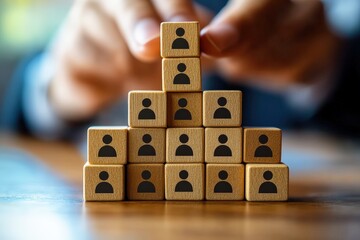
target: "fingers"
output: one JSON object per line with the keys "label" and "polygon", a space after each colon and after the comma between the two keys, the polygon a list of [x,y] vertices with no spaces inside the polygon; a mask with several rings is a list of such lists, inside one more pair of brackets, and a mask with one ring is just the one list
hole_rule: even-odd
{"label": "fingers", "polygon": [[191,0],[153,0],[154,5],[159,13],[163,21],[191,21],[198,20],[196,14],[193,4]]}

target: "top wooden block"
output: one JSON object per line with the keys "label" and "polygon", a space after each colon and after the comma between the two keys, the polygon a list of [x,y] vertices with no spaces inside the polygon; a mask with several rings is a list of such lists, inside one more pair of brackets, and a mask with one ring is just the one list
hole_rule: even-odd
{"label": "top wooden block", "polygon": [[193,22],[165,22],[161,23],[161,34],[160,32],[161,40],[161,55],[163,58],[182,57],[200,57],[199,32],[199,23],[195,21]]}

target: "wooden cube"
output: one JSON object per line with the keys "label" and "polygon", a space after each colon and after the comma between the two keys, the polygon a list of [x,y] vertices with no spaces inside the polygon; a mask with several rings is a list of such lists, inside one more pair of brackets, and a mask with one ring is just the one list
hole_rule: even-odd
{"label": "wooden cube", "polygon": [[162,82],[163,90],[167,92],[194,92],[192,91],[198,92],[202,90],[202,88],[200,58],[166,58],[162,60]]}
{"label": "wooden cube", "polygon": [[277,128],[244,128],[244,162],[249,163],[277,163],[281,162],[281,153],[282,137],[281,130]]}
{"label": "wooden cube", "polygon": [[242,122],[242,91],[203,91],[203,125],[206,127],[240,127]]}
{"label": "wooden cube", "polygon": [[163,58],[176,57],[200,57],[200,42],[199,44],[200,32],[199,23],[195,21],[191,21],[189,22],[165,22],[161,23],[160,37],[161,45],[161,55]]}
{"label": "wooden cube", "polygon": [[206,200],[244,200],[245,177],[244,164],[206,164]]}
{"label": "wooden cube", "polygon": [[165,149],[166,129],[162,128],[129,128],[128,138],[129,142],[128,151],[128,157],[129,155],[128,162],[131,163],[165,163]]}
{"label": "wooden cube", "polygon": [[166,96],[165,92],[159,91],[129,91],[129,106],[128,110],[129,126],[132,127],[166,127]]}
{"label": "wooden cube", "polygon": [[173,163],[200,163],[204,162],[204,128],[168,128],[166,136],[166,162]]}
{"label": "wooden cube", "polygon": [[132,200],[164,200],[164,164],[127,164],[127,199]]}
{"label": "wooden cube", "polygon": [[85,201],[118,201],[123,200],[125,195],[124,184],[124,165],[92,165],[88,163],[84,165],[83,172],[83,196]]}
{"label": "wooden cube", "polygon": [[165,196],[166,200],[200,200],[204,199],[204,164],[165,164]]}
{"label": "wooden cube", "polygon": [[167,123],[168,127],[202,127],[202,93],[167,93]]}
{"label": "wooden cube", "polygon": [[205,128],[205,162],[208,163],[242,163],[242,128]]}
{"label": "wooden cube", "polygon": [[289,174],[289,168],[284,164],[246,164],[246,177],[245,196],[248,201],[286,201],[288,198]]}
{"label": "wooden cube", "polygon": [[126,164],[127,160],[127,127],[90,127],[88,130],[88,135],[87,144],[88,150],[87,154],[89,163],[94,164],[106,165],[107,164]]}

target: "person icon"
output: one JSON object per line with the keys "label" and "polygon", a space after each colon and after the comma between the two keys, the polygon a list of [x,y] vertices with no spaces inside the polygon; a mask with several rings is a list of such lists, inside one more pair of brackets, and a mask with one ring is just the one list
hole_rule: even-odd
{"label": "person icon", "polygon": [[173,41],[172,45],[172,49],[189,49],[189,45],[186,39],[183,38],[184,34],[185,34],[185,30],[182,28],[180,27],[176,29],[176,34],[178,37]]}
{"label": "person icon", "polygon": [[263,173],[263,178],[268,181],[266,181],[261,184],[259,188],[259,193],[277,193],[277,189],[276,185],[272,182],[270,181],[273,177],[273,173],[270,171],[268,170]]}
{"label": "person icon", "polygon": [[264,145],[262,145],[258,147],[257,148],[255,151],[255,157],[273,157],[273,154],[271,148],[265,145],[268,141],[268,139],[267,135],[262,134],[264,135],[259,136],[259,142]]}
{"label": "person icon", "polygon": [[228,146],[224,145],[228,140],[228,138],[225,134],[221,134],[218,138],[218,140],[222,145],[217,146],[214,152],[214,156],[222,156],[220,157],[227,156],[232,156],[232,152],[230,148]]}
{"label": "person icon", "polygon": [[142,181],[138,186],[137,191],[139,193],[154,193],[156,192],[154,184],[149,181],[148,181],[151,177],[151,172],[147,170],[144,170],[141,174],[142,178],[146,181]]}
{"label": "person icon", "polygon": [[219,179],[223,180],[221,181],[220,181],[215,185],[214,189],[214,193],[232,193],[233,191],[231,184],[226,181],[225,181],[228,177],[228,172],[224,170],[221,170],[218,174]]}
{"label": "person icon", "polygon": [[182,144],[183,145],[178,146],[176,150],[175,156],[193,156],[193,151],[191,147],[185,144],[187,143],[189,139],[188,135],[184,134],[183,134],[181,135],[180,135],[179,139]]}
{"label": "person icon", "polygon": [[229,110],[228,109],[224,107],[227,103],[227,99],[224,97],[220,97],[217,102],[220,107],[214,112],[213,118],[216,119],[229,119],[231,118],[231,114]]}
{"label": "person icon", "polygon": [[185,108],[187,105],[187,100],[184,98],[180,98],[178,101],[178,106],[181,108],[177,110],[174,117],[174,120],[192,120],[192,116],[190,112],[190,111]]}
{"label": "person icon", "polygon": [[190,182],[186,181],[186,180],[188,177],[188,172],[185,170],[183,170],[179,172],[179,177],[183,180],[179,182],[178,182],[175,187],[175,192],[193,192],[193,188]]}
{"label": "person icon", "polygon": [[151,105],[151,100],[148,98],[144,98],[142,102],[142,106],[145,108],[141,110],[138,115],[138,119],[144,120],[148,120],[155,119],[155,114],[152,110],[147,107],[150,107]]}
{"label": "person icon", "polygon": [[98,157],[117,157],[117,155],[116,151],[113,147],[109,145],[112,141],[112,136],[107,134],[103,136],[102,140],[105,145],[101,147],[99,151],[98,152]]}
{"label": "person icon", "polygon": [[174,77],[173,84],[190,84],[190,78],[184,73],[186,70],[186,65],[183,63],[179,63],[177,66],[177,70],[181,73],[179,73]]}
{"label": "person icon", "polygon": [[142,138],[142,140],[145,144],[140,147],[138,151],[138,156],[156,156],[156,152],[153,146],[149,144],[152,140],[152,138],[150,134],[144,134]]}
{"label": "person icon", "polygon": [[102,171],[99,173],[99,177],[103,182],[98,183],[95,190],[95,193],[114,193],[114,192],[113,188],[111,184],[105,181],[109,178],[109,175],[107,171]]}

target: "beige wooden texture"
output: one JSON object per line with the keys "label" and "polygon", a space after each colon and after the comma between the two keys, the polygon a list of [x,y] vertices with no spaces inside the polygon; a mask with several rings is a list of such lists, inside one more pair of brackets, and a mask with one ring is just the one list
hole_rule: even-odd
{"label": "beige wooden texture", "polygon": [[285,201],[288,199],[289,177],[289,171],[288,167],[284,164],[247,164],[246,167],[245,196],[248,201]]}
{"label": "beige wooden texture", "polygon": [[83,172],[83,197],[85,201],[117,201],[124,200],[125,193],[124,184],[124,165],[92,165],[88,163],[84,165]]}
{"label": "beige wooden texture", "polygon": [[166,135],[166,162],[175,163],[200,163],[204,162],[204,128],[168,128]]}
{"label": "beige wooden texture", "polygon": [[161,91],[129,91],[129,105],[128,109],[129,127],[166,127],[166,93]]}
{"label": "beige wooden texture", "polygon": [[275,128],[244,128],[244,162],[249,163],[277,163],[281,162],[281,154],[282,138],[282,134],[281,129]]}
{"label": "beige wooden texture", "polygon": [[129,128],[128,135],[128,163],[165,163],[165,154],[166,128]]}
{"label": "beige wooden texture", "polygon": [[245,172],[243,164],[206,164],[206,200],[244,200],[245,176]]}
{"label": "beige wooden texture", "polygon": [[204,164],[165,164],[165,196],[166,200],[204,200]]}
{"label": "beige wooden texture", "polygon": [[87,154],[89,163],[94,164],[98,164],[102,165],[109,164],[125,164],[127,161],[127,127],[89,127],[87,134],[87,146],[88,150]]}
{"label": "beige wooden texture", "polygon": [[162,60],[162,85],[163,91],[170,92],[194,92],[192,91],[198,92],[202,90],[201,69],[200,58],[166,58]]}
{"label": "beige wooden texture", "polygon": [[205,163],[242,163],[242,150],[243,146],[242,141],[242,128],[205,128]]}
{"label": "beige wooden texture", "polygon": [[161,23],[160,37],[161,42],[160,46],[161,50],[161,55],[163,58],[182,57],[200,57],[200,45],[199,41],[200,35],[199,23],[195,21],[191,21],[189,22],[165,22]]}
{"label": "beige wooden texture", "polygon": [[167,93],[167,123],[168,127],[202,127],[202,93]]}
{"label": "beige wooden texture", "polygon": [[206,127],[240,127],[242,122],[242,91],[203,91],[203,125]]}
{"label": "beige wooden texture", "polygon": [[129,164],[125,167],[127,168],[126,176],[127,180],[126,184],[127,188],[127,200],[164,200],[164,164]]}

